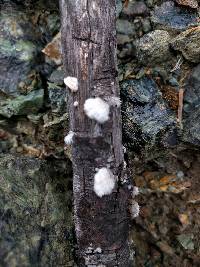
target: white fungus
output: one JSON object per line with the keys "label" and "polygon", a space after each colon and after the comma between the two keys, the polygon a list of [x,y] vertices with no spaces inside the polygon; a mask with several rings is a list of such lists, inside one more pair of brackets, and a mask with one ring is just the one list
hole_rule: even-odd
{"label": "white fungus", "polygon": [[126,147],[124,145],[123,147],[123,152],[126,153],[127,151]]}
{"label": "white fungus", "polygon": [[99,169],[97,173],[95,174],[94,179],[94,190],[97,196],[102,197],[102,196],[111,194],[113,189],[114,189],[115,185],[115,178],[110,169],[108,169],[104,167],[104,168]]}
{"label": "white fungus", "polygon": [[133,198],[139,194],[139,188],[136,186],[133,187],[132,196]]}
{"label": "white fungus", "polygon": [[109,113],[110,109],[109,104],[105,102],[105,101],[98,97],[94,98],[90,98],[85,101],[84,106],[84,110],[86,114],[89,118],[97,121],[97,122],[102,124],[109,120]]}
{"label": "white fungus", "polygon": [[66,145],[68,145],[72,144],[73,140],[74,132],[72,131],[70,131],[66,137],[65,135],[64,141]]}
{"label": "white fungus", "polygon": [[131,190],[132,189],[132,185],[128,185],[128,190]]}
{"label": "white fungus", "polygon": [[94,253],[100,253],[98,254],[102,253],[102,249],[99,247],[97,247],[94,251]]}
{"label": "white fungus", "polygon": [[69,77],[64,78],[64,82],[67,87],[73,92],[77,92],[78,90],[78,82],[77,78],[68,76]]}
{"label": "white fungus", "polygon": [[131,217],[134,218],[138,217],[139,215],[140,209],[139,205],[136,201],[132,201],[130,208]]}
{"label": "white fungus", "polygon": [[124,161],[123,168],[126,169],[127,167],[127,163],[128,162]]}
{"label": "white fungus", "polygon": [[78,101],[76,101],[73,103],[74,107],[77,107],[79,105]]}

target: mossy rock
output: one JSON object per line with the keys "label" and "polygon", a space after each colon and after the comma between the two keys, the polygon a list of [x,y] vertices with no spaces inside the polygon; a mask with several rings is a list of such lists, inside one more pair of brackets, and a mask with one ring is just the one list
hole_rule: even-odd
{"label": "mossy rock", "polygon": [[43,89],[39,90],[36,90],[32,92],[31,92],[27,95],[23,95],[16,97],[17,98],[7,100],[1,103],[0,108],[0,114],[5,117],[9,118],[13,116],[14,115],[22,115],[33,114],[37,112],[42,106],[43,105],[44,91]]}
{"label": "mossy rock", "polygon": [[71,244],[72,238],[72,219],[70,210],[71,202],[71,194],[69,187],[71,182],[69,176],[71,169],[70,165],[66,161],[61,161],[48,162],[40,160],[10,155],[0,155],[0,206],[1,226],[0,249],[0,266],[9,267],[42,266],[73,266],[72,248]]}

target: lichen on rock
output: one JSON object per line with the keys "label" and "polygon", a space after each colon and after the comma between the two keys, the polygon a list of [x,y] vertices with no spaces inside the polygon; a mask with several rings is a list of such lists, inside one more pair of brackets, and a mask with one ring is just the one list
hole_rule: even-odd
{"label": "lichen on rock", "polygon": [[[0,203],[1,225],[0,256],[0,265],[12,267],[17,266],[54,266],[58,265],[67,266],[74,266],[73,263],[71,243],[72,237],[72,219],[69,207],[71,204],[71,194],[68,188],[70,181],[69,175],[70,167],[66,162],[54,162],[54,165],[45,161],[10,155],[0,156]],[[65,174],[61,170],[61,165],[65,165]]]}

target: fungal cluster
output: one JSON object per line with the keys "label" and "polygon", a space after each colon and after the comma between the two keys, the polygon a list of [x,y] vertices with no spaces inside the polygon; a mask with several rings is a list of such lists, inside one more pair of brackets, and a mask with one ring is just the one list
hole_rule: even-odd
{"label": "fungal cluster", "polygon": [[97,98],[90,98],[85,101],[84,106],[84,110],[86,114],[89,118],[94,120],[101,124],[102,124],[109,120],[109,116],[110,108],[109,104],[103,100],[99,97],[95,97]]}
{"label": "fungal cluster", "polygon": [[111,194],[115,186],[115,178],[113,174],[110,169],[104,167],[100,169],[99,169],[95,175],[94,178],[94,190],[97,196],[102,197],[102,196]]}
{"label": "fungal cluster", "polygon": [[131,214],[131,218],[133,219],[139,216],[140,211],[140,207],[138,203],[134,200],[132,200],[132,202],[129,208],[130,214]]}
{"label": "fungal cluster", "polygon": [[64,141],[66,145],[68,145],[72,144],[74,135],[74,132],[72,131],[70,131],[66,137],[65,135]]}
{"label": "fungal cluster", "polygon": [[77,92],[78,90],[78,82],[77,78],[68,76],[69,77],[64,78],[64,82],[67,87],[73,92]]}
{"label": "fungal cluster", "polygon": [[[109,120],[110,106],[120,107],[121,102],[119,97],[112,96],[105,98],[105,101],[99,97],[89,98],[85,100],[84,107],[84,111],[88,118],[96,121],[97,123],[102,124]],[[94,191],[98,197],[102,197],[105,195],[111,194],[115,186],[116,179],[110,169],[105,167],[98,169],[94,177]],[[77,78],[73,77],[67,77],[63,80],[65,84],[73,93],[78,91],[78,82]],[[139,213],[139,206],[137,202],[133,201],[130,208],[131,213],[133,218],[137,217]],[[70,131],[67,136],[65,136],[64,140],[66,145],[72,144],[74,135],[74,132]],[[137,187],[134,187],[131,195],[136,196],[139,192]],[[76,107],[80,104],[76,101],[72,104]]]}
{"label": "fungal cluster", "polygon": [[133,198],[139,194],[139,188],[136,186],[134,186],[132,192],[132,196]]}

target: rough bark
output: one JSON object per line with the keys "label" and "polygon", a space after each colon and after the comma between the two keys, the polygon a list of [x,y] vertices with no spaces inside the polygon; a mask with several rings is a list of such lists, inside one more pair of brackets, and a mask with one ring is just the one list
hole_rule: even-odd
{"label": "rough bark", "polygon": [[[100,97],[105,100],[114,97],[119,97],[119,88],[117,79],[116,58],[116,5],[115,0],[61,0],[60,5],[62,21],[62,38],[63,58],[66,76],[77,77],[79,84],[79,88],[78,92],[74,93],[69,92],[69,102],[70,124],[71,129],[75,134],[72,147],[72,156],[74,176],[74,200],[75,224],[78,247],[79,266],[130,266],[128,239],[129,218],[127,206],[128,200],[128,186],[124,182],[126,178],[124,167],[124,162],[122,142],[121,123],[120,108],[115,106],[111,107],[110,118],[106,123],[100,125],[87,117],[84,113],[83,107],[86,99],[93,97]],[[93,189],[94,183],[95,168],[107,167],[111,169],[116,178],[116,184],[115,188],[111,194],[101,198],[96,195]],[[79,105],[74,108],[73,101],[78,101]]]}

